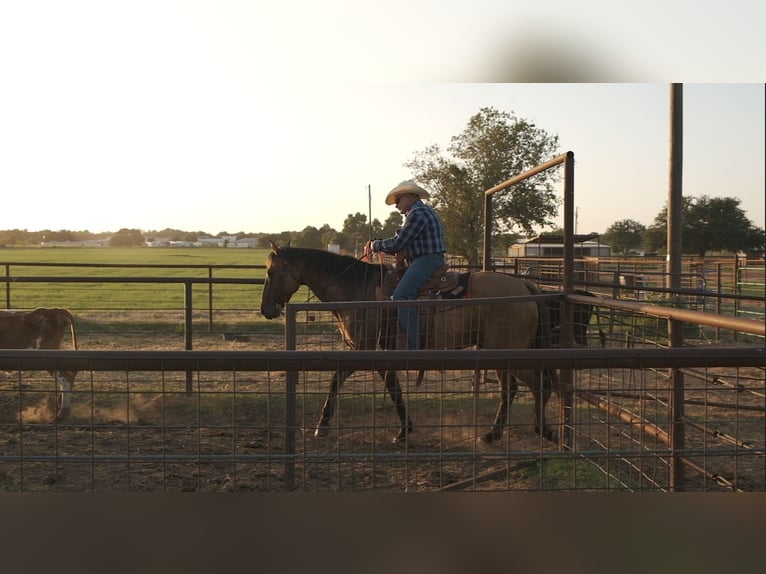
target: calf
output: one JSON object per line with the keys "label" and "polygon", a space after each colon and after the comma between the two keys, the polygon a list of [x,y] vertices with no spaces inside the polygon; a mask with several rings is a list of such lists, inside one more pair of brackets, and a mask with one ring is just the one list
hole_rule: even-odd
{"label": "calf", "polygon": [[[71,330],[73,347],[77,350],[76,328],[74,318],[68,310],[57,308],[38,308],[31,311],[0,311],[0,348],[7,349],[60,349],[68,326]],[[47,371],[53,376],[58,388],[56,418],[63,418],[68,414],[71,401],[71,392],[77,371]]]}

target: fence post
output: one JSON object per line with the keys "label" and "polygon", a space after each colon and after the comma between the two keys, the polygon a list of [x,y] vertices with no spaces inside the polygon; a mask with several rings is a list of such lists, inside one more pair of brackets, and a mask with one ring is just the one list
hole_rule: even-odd
{"label": "fence post", "polygon": [[213,270],[212,266],[208,268],[208,278],[210,279],[209,283],[208,296],[208,333],[212,335],[213,329]]}
{"label": "fence post", "polygon": [[[192,334],[193,325],[192,324],[192,282],[189,280],[184,281],[185,293],[185,302],[184,306],[185,316],[185,350],[192,350],[193,345]],[[186,391],[190,393],[193,388],[193,371],[186,370]]]}
{"label": "fence post", "polygon": [[[285,373],[286,390],[285,395],[285,489],[291,492],[295,487],[295,482],[296,426],[296,392],[298,375],[297,371],[292,370]],[[288,303],[285,307],[285,350],[296,350],[296,317],[297,311]]]}
{"label": "fence post", "polygon": [[[570,295],[574,293],[574,220],[575,216],[574,195],[574,154],[570,150],[566,155],[564,163],[564,210],[563,281],[562,287],[565,295]],[[574,397],[574,378],[572,369],[560,369],[560,383],[562,390],[560,420],[563,431],[560,441],[560,448],[575,451],[575,446],[573,441],[572,422],[572,417]],[[565,296],[560,303],[560,346],[565,347],[572,347],[573,337],[573,305]]]}
{"label": "fence post", "polygon": [[[683,148],[683,84],[671,84],[670,95],[670,158],[667,225],[667,261],[668,287],[676,291],[681,287],[682,255],[682,172]],[[671,368],[669,372],[671,388],[671,413],[672,419],[670,427],[671,440],[670,491],[684,491],[684,470],[683,457],[679,453],[685,448],[684,405],[684,377],[681,369]],[[668,340],[670,348],[679,348],[683,346],[683,322],[669,318],[667,323],[668,327]]]}
{"label": "fence post", "polygon": [[492,196],[488,194],[484,194],[484,233],[483,244],[482,271],[491,271],[490,261],[491,263],[491,242],[492,220]]}
{"label": "fence post", "polygon": [[5,281],[6,287],[6,309],[11,309],[10,288],[10,264],[6,263],[5,266],[5,275],[7,280]]}

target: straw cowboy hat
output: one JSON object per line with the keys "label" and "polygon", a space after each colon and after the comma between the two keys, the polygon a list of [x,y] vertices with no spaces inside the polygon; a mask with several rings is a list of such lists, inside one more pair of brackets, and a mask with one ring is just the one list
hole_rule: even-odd
{"label": "straw cowboy hat", "polygon": [[415,194],[421,199],[425,199],[430,197],[429,193],[425,190],[411,181],[403,181],[390,191],[386,197],[385,202],[388,205],[394,205],[398,196],[405,194]]}

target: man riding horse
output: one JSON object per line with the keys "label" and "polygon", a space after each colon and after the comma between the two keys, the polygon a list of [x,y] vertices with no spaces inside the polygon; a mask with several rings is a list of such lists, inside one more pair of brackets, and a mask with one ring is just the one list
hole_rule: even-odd
{"label": "man riding horse", "polygon": [[[405,217],[405,222],[392,238],[368,241],[363,252],[368,257],[373,253],[402,254],[408,265],[404,274],[398,283],[391,297],[392,300],[416,300],[419,287],[423,286],[434,273],[446,264],[445,255],[446,249],[442,222],[435,210],[421,201],[429,197],[429,193],[412,181],[403,181],[390,191],[385,200],[386,205],[394,205]],[[403,307],[398,310],[398,321],[400,331],[406,334],[408,348],[412,350],[420,347],[418,310],[413,307]]]}

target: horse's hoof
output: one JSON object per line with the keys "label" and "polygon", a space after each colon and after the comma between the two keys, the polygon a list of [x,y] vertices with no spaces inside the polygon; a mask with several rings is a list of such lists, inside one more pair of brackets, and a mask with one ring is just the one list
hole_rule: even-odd
{"label": "horse's hoof", "polygon": [[323,438],[328,436],[329,432],[329,428],[326,426],[319,426],[315,429],[314,436],[316,438]]}
{"label": "horse's hoof", "polygon": [[70,412],[70,408],[68,407],[64,407],[60,409],[59,409],[57,413],[54,415],[54,422],[56,422],[64,420],[69,417]]}
{"label": "horse's hoof", "polygon": [[403,431],[401,431],[393,438],[392,443],[395,444],[402,444],[406,442],[408,437],[408,433]]}
{"label": "horse's hoof", "polygon": [[413,426],[411,422],[409,422],[407,427],[400,429],[400,431],[392,441],[393,444],[398,444],[406,442],[408,436],[413,430]]}
{"label": "horse's hoof", "polygon": [[480,441],[490,445],[501,438],[503,435],[503,429],[498,430],[493,428],[493,429],[481,437],[480,436]]}
{"label": "horse's hoof", "polygon": [[543,437],[547,440],[551,442],[551,443],[558,444],[559,440],[558,437],[558,433],[551,431],[547,431],[549,432],[544,433]]}
{"label": "horse's hoof", "polygon": [[502,435],[498,435],[494,433],[487,433],[487,434],[480,437],[479,441],[488,445],[492,445],[496,440],[500,439]]}
{"label": "horse's hoof", "polygon": [[541,434],[540,428],[536,426],[535,430],[537,434],[539,434],[545,439],[555,444],[558,444],[558,432],[554,431],[547,427],[545,427]]}

